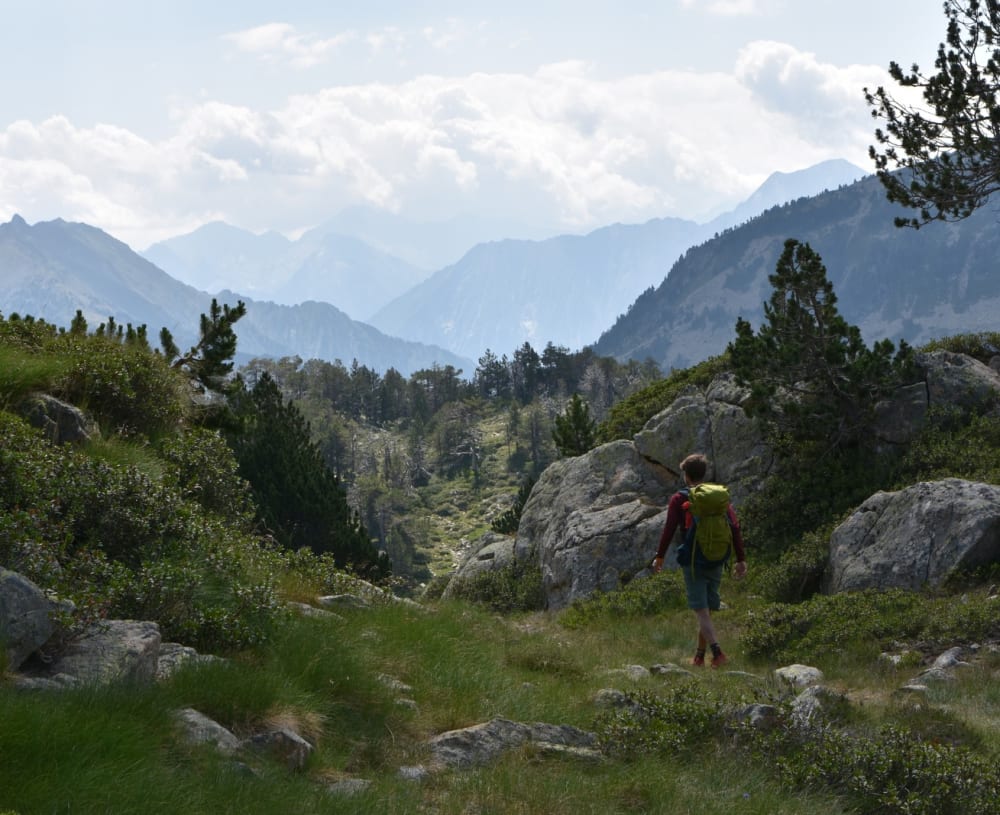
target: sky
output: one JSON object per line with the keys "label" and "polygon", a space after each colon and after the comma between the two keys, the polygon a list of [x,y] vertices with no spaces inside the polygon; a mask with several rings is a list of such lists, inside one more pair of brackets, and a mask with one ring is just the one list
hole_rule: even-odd
{"label": "sky", "polygon": [[30,223],[58,218],[96,225],[138,250],[216,219],[256,232],[272,229],[293,237],[351,207],[364,206],[424,223],[466,216],[528,224],[540,230],[581,232],[615,222],[635,223],[667,215],[702,221],[743,201],[774,171],[791,172],[837,157],[871,170],[867,152],[874,126],[861,89],[889,83],[889,61],[930,68],[946,23],[939,0],[599,0],[494,2],[231,0],[0,0],[0,223],[18,213]]}

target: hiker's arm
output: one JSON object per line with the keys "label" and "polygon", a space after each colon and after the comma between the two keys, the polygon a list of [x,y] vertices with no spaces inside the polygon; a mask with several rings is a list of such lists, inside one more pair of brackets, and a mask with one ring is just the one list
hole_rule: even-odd
{"label": "hiker's arm", "polygon": [[745,548],[738,518],[731,504],[728,510],[729,518],[733,533],[733,545],[736,555],[736,563],[734,567],[734,573],[736,577],[741,578],[746,574],[747,569],[747,565],[745,557]]}
{"label": "hiker's arm", "polygon": [[733,544],[736,556],[736,563],[745,562],[745,548],[738,518],[731,504],[728,510],[728,514],[730,523],[733,533]]}
{"label": "hiker's arm", "polygon": [[681,521],[682,513],[683,496],[678,493],[671,497],[668,508],[666,521],[660,537],[657,553],[652,563],[652,568],[654,572],[660,571],[668,547]]}

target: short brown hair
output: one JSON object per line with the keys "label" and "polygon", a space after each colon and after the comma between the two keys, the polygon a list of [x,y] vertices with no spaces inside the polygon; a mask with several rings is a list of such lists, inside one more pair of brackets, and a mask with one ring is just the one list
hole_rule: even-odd
{"label": "short brown hair", "polygon": [[708,462],[705,456],[699,453],[688,455],[680,464],[681,469],[693,482],[699,482],[703,480],[708,470]]}

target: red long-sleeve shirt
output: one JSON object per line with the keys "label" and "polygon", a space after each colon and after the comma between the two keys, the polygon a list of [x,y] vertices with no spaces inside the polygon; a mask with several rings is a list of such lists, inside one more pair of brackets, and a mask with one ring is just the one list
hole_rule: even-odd
{"label": "red long-sleeve shirt", "polygon": [[[684,516],[683,504],[690,499],[682,492],[677,492],[671,498],[668,504],[667,518],[660,539],[656,557],[663,558],[678,527],[683,528]],[[745,550],[738,519],[731,504],[728,509],[729,518],[733,529],[733,546],[736,556],[736,562],[741,562],[745,560]]]}

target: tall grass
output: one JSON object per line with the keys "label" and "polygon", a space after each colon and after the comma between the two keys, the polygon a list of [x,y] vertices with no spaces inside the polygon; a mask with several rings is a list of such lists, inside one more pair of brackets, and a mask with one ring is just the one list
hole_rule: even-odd
{"label": "tall grass", "polygon": [[63,375],[69,370],[71,363],[68,359],[51,355],[31,353],[16,347],[0,344],[0,408],[5,409],[16,404],[31,392],[48,389]]}
{"label": "tall grass", "polygon": [[[715,616],[720,635],[730,647],[734,669],[753,671],[760,679],[703,669],[689,677],[630,677],[618,671],[627,664],[686,663],[694,638],[693,617],[674,594],[673,575],[665,574],[569,612],[503,616],[457,601],[417,610],[407,604],[339,610],[336,617],[290,617],[268,644],[221,661],[185,668],[168,682],[149,688],[81,689],[52,694],[20,694],[0,684],[0,807],[20,814],[94,812],[387,813],[648,813],[840,813],[859,804],[824,791],[789,786],[772,761],[757,760],[717,725],[688,734],[686,750],[612,754],[598,762],[546,756],[529,744],[484,767],[435,773],[421,783],[401,778],[398,768],[429,763],[428,737],[502,716],[517,721],[569,724],[597,732],[607,711],[594,703],[597,690],[611,687],[644,694],[685,711],[709,697],[737,706],[751,699],[774,702],[780,691],[769,676],[776,663],[744,655],[740,637],[748,612],[757,602],[743,583],[723,586],[728,608]],[[985,755],[996,757],[1000,699],[991,678],[1000,667],[1000,656],[987,656],[952,683],[935,686],[919,708],[891,694],[919,668],[915,664],[895,675],[876,668],[871,652],[861,647],[843,649],[837,684],[852,683],[852,730],[864,734],[890,722],[934,741],[974,746]],[[296,774],[263,757],[241,756],[253,775],[206,747],[188,747],[175,728],[173,711],[191,706],[243,737],[272,725],[289,724],[317,746],[304,771]],[[329,794],[326,785],[343,778],[370,779],[370,789],[350,799]],[[409,690],[390,687],[387,677],[406,684]]]}

